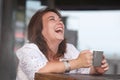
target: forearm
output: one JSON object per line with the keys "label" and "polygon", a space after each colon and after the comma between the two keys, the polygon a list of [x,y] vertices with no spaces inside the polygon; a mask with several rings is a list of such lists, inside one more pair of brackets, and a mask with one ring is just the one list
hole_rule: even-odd
{"label": "forearm", "polygon": [[[72,70],[80,68],[89,68],[91,66],[92,56],[91,52],[88,50],[84,51],[82,51],[80,55],[79,54],[78,58],[70,60],[69,62],[70,66],[70,70]],[[64,63],[60,61],[57,61],[53,62],[49,62],[45,65],[47,66],[45,66],[38,71],[41,73],[64,73],[66,71],[66,67]]]}
{"label": "forearm", "polygon": [[47,62],[47,63],[44,67],[39,70],[40,73],[63,73],[65,70],[63,62],[58,61],[56,62]]}
{"label": "forearm", "polygon": [[[41,73],[64,73],[66,69],[65,66],[66,65],[62,62],[60,61],[56,61],[54,62],[49,62],[45,65],[47,66],[45,66],[38,71]],[[78,63],[76,59],[72,60],[69,61],[70,66],[70,70],[76,69],[80,67],[79,65],[78,67]]]}

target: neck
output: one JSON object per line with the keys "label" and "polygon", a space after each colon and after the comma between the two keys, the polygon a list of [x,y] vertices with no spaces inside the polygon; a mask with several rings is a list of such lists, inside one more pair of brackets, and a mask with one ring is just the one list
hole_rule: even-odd
{"label": "neck", "polygon": [[54,54],[55,55],[56,54],[58,50],[59,44],[55,43],[54,41],[53,43],[49,43],[48,45],[51,50]]}
{"label": "neck", "polygon": [[[57,54],[58,48],[59,45],[54,43],[49,44],[51,43],[48,44],[48,45],[50,49],[50,51],[48,53],[48,57],[49,61],[54,61],[55,59],[55,55]],[[56,59],[57,59],[57,58],[56,57]]]}
{"label": "neck", "polygon": [[47,40],[47,43],[50,50],[50,52],[48,52],[48,58],[50,59],[54,59],[54,58],[57,53],[59,45],[61,41],[56,40],[58,41],[52,41],[48,40],[50,41]]}

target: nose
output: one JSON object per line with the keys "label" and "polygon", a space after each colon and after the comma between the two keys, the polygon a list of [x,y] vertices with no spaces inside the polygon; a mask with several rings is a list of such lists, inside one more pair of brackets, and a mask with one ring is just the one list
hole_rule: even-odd
{"label": "nose", "polygon": [[59,25],[64,25],[62,20],[60,19],[57,20],[57,21]]}
{"label": "nose", "polygon": [[57,24],[58,26],[63,28],[64,30],[64,26],[63,21],[59,20]]}

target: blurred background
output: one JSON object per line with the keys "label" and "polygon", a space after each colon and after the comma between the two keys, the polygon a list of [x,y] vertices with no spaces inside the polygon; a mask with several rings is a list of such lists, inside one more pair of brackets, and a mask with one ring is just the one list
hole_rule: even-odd
{"label": "blurred background", "polygon": [[104,54],[106,57],[110,66],[110,69],[105,73],[108,74],[120,74],[120,1],[118,0],[0,0],[0,80],[15,80],[18,61],[17,57],[16,59],[15,51],[22,46],[27,40],[26,36],[27,32],[27,26],[31,17],[37,10],[48,6],[49,7],[53,8],[54,7],[58,7],[56,8],[60,9],[60,13],[62,14],[65,25],[65,37],[67,38],[67,42],[74,44],[74,45],[79,51],[84,49],[97,50],[104,51]]}

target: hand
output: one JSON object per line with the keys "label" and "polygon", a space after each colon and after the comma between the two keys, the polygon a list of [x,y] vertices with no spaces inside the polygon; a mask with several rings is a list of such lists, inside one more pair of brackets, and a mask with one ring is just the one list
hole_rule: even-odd
{"label": "hand", "polygon": [[103,64],[99,67],[94,67],[95,70],[97,74],[102,74],[106,72],[109,68],[109,66],[105,58],[103,58],[102,63]]}
{"label": "hand", "polygon": [[92,66],[92,62],[93,56],[92,52],[89,50],[84,50],[83,52],[82,50],[77,59],[79,65],[77,66],[80,68],[87,68],[91,66]]}

